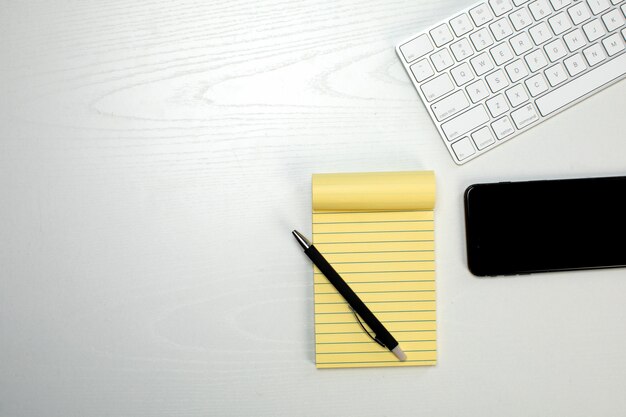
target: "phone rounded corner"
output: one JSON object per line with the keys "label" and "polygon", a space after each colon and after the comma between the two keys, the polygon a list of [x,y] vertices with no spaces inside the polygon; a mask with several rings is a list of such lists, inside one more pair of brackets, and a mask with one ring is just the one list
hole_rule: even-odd
{"label": "phone rounded corner", "polygon": [[470,193],[476,188],[477,184],[471,184],[465,189],[464,194],[464,201],[467,203],[470,197]]}
{"label": "phone rounded corner", "polygon": [[485,272],[480,269],[482,268],[477,268],[477,265],[473,264],[470,260],[470,258],[468,258],[467,267],[469,271],[474,277],[479,278],[483,278],[489,276]]}

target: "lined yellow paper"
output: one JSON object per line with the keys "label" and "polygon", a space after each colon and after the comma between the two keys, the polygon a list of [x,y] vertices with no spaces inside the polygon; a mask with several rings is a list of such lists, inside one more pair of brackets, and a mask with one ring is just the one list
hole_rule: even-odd
{"label": "lined yellow paper", "polygon": [[414,172],[330,174],[315,174],[312,181],[313,203],[313,243],[398,341],[407,356],[407,361],[401,362],[387,349],[380,346],[364,333],[346,302],[318,269],[314,267],[314,285],[316,364],[320,368],[436,365],[436,330],[434,236],[435,179],[432,171]]}

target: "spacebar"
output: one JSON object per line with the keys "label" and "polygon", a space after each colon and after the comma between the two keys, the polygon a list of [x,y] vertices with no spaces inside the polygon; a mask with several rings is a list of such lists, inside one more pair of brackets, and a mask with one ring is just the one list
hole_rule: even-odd
{"label": "spacebar", "polygon": [[609,82],[614,80],[626,73],[626,54],[623,54],[618,57],[584,74],[578,78],[565,85],[554,90],[536,100],[536,104],[541,114],[545,116],[563,107],[587,94]]}

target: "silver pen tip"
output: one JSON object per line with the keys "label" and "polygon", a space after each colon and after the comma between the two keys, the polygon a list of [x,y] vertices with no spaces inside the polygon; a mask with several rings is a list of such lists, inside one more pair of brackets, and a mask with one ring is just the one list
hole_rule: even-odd
{"label": "silver pen tip", "polygon": [[310,241],[299,232],[293,229],[292,233],[297,240],[304,249],[307,249],[312,245]]}
{"label": "silver pen tip", "polygon": [[405,353],[402,350],[399,345],[392,349],[392,353],[401,361],[406,361],[407,357]]}

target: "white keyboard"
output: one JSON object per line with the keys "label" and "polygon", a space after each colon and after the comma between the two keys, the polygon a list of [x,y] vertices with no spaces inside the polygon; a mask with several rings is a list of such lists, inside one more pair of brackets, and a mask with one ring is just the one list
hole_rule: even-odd
{"label": "white keyboard", "polygon": [[455,162],[462,164],[490,150],[605,87],[623,78],[626,73],[626,0],[490,0],[477,3],[401,43],[396,49],[402,62]]}

